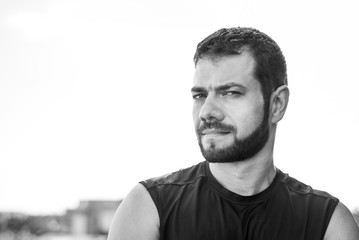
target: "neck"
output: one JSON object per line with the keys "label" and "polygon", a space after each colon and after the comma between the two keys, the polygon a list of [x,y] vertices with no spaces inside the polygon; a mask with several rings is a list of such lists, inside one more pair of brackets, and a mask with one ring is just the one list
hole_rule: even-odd
{"label": "neck", "polygon": [[210,163],[210,170],[212,174],[219,183],[224,187],[234,193],[244,196],[249,196],[254,195],[266,189],[270,185],[274,178],[276,174],[276,170],[273,161],[273,145],[269,144],[272,146],[266,146],[258,153],[253,158],[243,161],[228,163]]}

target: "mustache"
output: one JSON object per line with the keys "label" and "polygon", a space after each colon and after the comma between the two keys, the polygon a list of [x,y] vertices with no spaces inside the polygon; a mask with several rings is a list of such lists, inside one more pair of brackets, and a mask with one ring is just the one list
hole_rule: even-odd
{"label": "mustache", "polygon": [[202,122],[198,128],[197,132],[200,133],[201,133],[207,129],[213,129],[221,131],[230,132],[235,131],[235,127],[234,127],[231,125],[226,124],[216,121],[212,122]]}

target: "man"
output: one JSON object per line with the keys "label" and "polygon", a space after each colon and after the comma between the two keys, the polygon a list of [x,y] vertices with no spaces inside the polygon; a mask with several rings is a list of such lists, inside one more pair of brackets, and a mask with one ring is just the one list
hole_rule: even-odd
{"label": "man", "polygon": [[260,31],[249,28],[232,28],[218,30],[198,44],[194,59],[196,66],[192,91],[193,101],[193,117],[200,149],[206,161],[171,174],[141,182],[132,190],[121,204],[113,220],[109,235],[109,240],[158,239],[185,240],[197,239],[214,240],[251,239],[256,240],[267,239],[284,240],[309,239],[343,239],[350,240],[359,239],[359,230],[349,210],[334,197],[325,192],[315,190],[275,168],[273,161],[273,149],[277,124],[283,117],[288,103],[289,95],[287,84],[286,65],[284,57],[278,45],[269,37]]}

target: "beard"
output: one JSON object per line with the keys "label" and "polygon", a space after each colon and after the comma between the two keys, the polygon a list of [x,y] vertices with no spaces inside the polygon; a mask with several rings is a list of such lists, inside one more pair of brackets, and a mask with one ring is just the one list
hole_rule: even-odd
{"label": "beard", "polygon": [[[268,140],[269,136],[269,125],[268,121],[269,113],[269,109],[264,111],[264,115],[260,125],[253,130],[250,135],[242,139],[236,138],[236,130],[233,126],[221,123],[222,122],[209,122],[211,123],[204,122],[196,131],[199,145],[203,156],[208,162],[217,163],[228,163],[233,162],[244,161],[252,157],[258,153],[264,146]],[[210,128],[213,129],[217,129],[226,132],[232,132],[235,136],[234,140],[232,144],[228,146],[223,148],[217,149],[215,144],[213,141],[207,149],[204,149],[201,138],[203,130]]]}

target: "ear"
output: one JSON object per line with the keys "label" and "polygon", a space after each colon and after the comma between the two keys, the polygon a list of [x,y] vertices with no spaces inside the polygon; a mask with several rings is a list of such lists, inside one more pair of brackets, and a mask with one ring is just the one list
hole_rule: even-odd
{"label": "ear", "polygon": [[289,88],[285,85],[283,85],[279,87],[272,93],[271,98],[271,114],[272,114],[271,118],[271,122],[274,124],[278,123],[283,117],[285,113],[288,104],[289,98]]}

